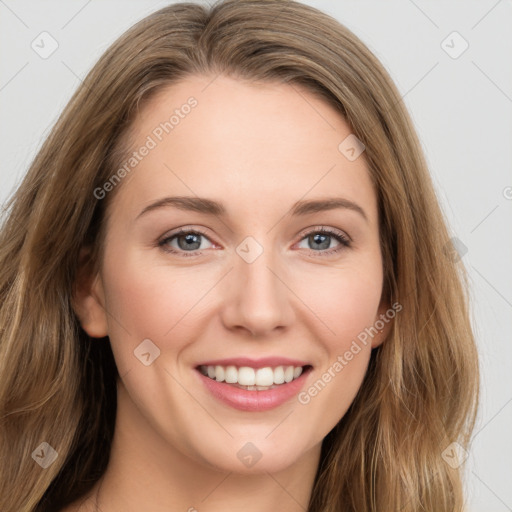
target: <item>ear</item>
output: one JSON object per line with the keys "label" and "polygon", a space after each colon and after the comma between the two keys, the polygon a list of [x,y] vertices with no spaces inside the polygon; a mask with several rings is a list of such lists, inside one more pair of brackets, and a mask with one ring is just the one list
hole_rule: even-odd
{"label": "ear", "polygon": [[108,335],[108,325],[105,307],[105,299],[102,280],[99,273],[93,275],[92,270],[92,263],[90,258],[91,252],[90,248],[86,247],[81,249],[79,257],[79,263],[76,280],[73,287],[72,302],[72,306],[80,321],[81,326],[88,335],[95,338],[101,338]]}
{"label": "ear", "polygon": [[378,347],[385,341],[389,334],[397,312],[402,309],[401,305],[398,307],[394,307],[399,303],[394,303],[392,307],[387,300],[382,300],[375,319],[374,326],[378,332],[373,336],[371,345],[372,349]]}

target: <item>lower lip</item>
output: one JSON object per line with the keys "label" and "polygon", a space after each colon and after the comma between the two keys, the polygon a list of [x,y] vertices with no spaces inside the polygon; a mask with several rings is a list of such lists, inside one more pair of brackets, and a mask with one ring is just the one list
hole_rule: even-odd
{"label": "lower lip", "polygon": [[288,383],[282,384],[272,389],[260,391],[255,390],[251,391],[242,389],[225,383],[214,380],[204,375],[198,370],[196,370],[206,387],[217,399],[230,406],[239,410],[246,411],[257,412],[266,411],[278,407],[292,398],[299,393],[304,384],[307,377],[311,370],[310,366],[300,377]]}

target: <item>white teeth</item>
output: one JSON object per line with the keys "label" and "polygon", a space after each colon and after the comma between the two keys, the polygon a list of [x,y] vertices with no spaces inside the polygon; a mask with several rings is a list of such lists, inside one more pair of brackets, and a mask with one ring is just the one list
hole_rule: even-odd
{"label": "white teeth", "polygon": [[263,367],[265,368],[260,368],[256,370],[255,384],[259,386],[270,386],[274,384],[274,371],[269,367]]}
{"label": "white teeth", "polygon": [[274,384],[282,384],[285,382],[284,377],[284,370],[283,366],[278,366],[280,367],[275,368],[273,374],[274,372]]}
{"label": "white teeth", "polygon": [[[238,383],[238,371],[236,367],[234,366],[227,366],[225,369],[225,379],[226,383]],[[216,378],[216,376],[213,377]]]}
{"label": "white teeth", "polygon": [[213,377],[210,378],[215,378],[216,380],[221,382],[225,380],[225,372],[224,367],[220,366],[215,366],[215,373]]}
{"label": "white teeth", "polygon": [[255,369],[250,367],[242,367],[238,368],[232,365],[226,366],[217,365],[215,366],[201,366],[199,370],[210,378],[220,382],[224,381],[229,384],[236,384],[246,387],[250,390],[262,390],[285,383],[288,383],[297,378],[302,374],[304,368],[300,367],[289,366],[267,367]]}
{"label": "white teeth", "polygon": [[252,386],[256,384],[255,375],[255,369],[248,367],[241,367],[238,371],[238,383],[245,386]]}
{"label": "white teeth", "polygon": [[287,366],[284,372],[284,379],[286,383],[290,382],[293,380],[294,368],[293,366]]}

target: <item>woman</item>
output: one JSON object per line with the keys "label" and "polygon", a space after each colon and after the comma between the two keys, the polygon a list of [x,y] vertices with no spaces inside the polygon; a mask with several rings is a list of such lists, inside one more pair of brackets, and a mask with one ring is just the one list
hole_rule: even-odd
{"label": "woman", "polygon": [[300,3],[269,0],[227,0],[208,9],[194,3],[167,6],[137,23],[106,51],[70,101],[10,203],[1,238],[1,311],[0,370],[1,446],[0,509],[4,511],[233,510],[384,511],[461,511],[463,502],[460,468],[473,426],[478,397],[478,363],[467,308],[464,268],[451,257],[449,236],[412,123],[387,72],[358,38],[332,18]]}

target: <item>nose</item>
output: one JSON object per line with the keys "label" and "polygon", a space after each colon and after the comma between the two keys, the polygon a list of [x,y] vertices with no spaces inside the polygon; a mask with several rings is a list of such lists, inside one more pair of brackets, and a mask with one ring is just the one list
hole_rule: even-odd
{"label": "nose", "polygon": [[292,303],[293,293],[288,286],[287,272],[283,269],[284,265],[276,259],[271,248],[265,248],[261,254],[253,261],[244,257],[242,252],[234,254],[234,266],[225,285],[226,299],[223,303],[222,314],[222,320],[225,327],[231,330],[247,331],[251,333],[253,337],[268,337],[278,331],[282,331],[293,323],[295,317]]}

